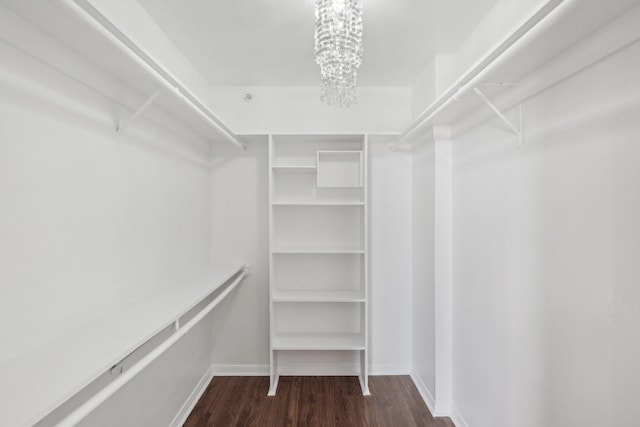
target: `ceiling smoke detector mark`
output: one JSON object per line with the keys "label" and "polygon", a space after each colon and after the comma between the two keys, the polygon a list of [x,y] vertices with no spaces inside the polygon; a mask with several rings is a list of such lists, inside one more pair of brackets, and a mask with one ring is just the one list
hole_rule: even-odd
{"label": "ceiling smoke detector mark", "polygon": [[253,95],[250,93],[246,93],[243,98],[246,103],[251,103],[253,99]]}

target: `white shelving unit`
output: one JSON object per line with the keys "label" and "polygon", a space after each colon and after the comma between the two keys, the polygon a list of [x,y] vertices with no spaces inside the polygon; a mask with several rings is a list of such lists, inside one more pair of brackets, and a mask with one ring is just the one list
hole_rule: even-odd
{"label": "white shelving unit", "polygon": [[342,352],[346,358],[359,360],[357,370],[363,393],[369,395],[367,366],[368,336],[368,304],[367,139],[365,135],[275,135],[269,137],[270,181],[270,314],[271,361],[269,395],[275,395],[280,373],[279,361],[284,357],[304,365],[309,352]]}

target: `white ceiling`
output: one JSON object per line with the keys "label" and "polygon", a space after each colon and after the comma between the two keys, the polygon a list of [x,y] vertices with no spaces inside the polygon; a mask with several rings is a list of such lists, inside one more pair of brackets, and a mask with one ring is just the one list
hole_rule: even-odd
{"label": "white ceiling", "polygon": [[[138,0],[151,16],[209,82],[213,85],[246,86],[306,86],[319,84],[319,72],[314,60],[314,0]],[[363,63],[358,74],[358,85],[363,86],[410,86],[436,53],[448,52],[457,46],[498,0],[364,0],[364,50]]]}

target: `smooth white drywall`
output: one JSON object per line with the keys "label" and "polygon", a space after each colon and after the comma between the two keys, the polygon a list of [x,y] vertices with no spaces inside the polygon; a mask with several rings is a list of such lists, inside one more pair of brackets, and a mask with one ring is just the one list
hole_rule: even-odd
{"label": "smooth white drywall", "polygon": [[245,153],[216,157],[212,171],[211,186],[212,256],[213,262],[246,262],[250,269],[250,276],[245,279],[230,307],[222,309],[215,314],[213,358],[214,373],[244,373],[259,374],[268,372],[269,358],[269,231],[268,210],[269,206],[268,191],[268,143],[264,142],[249,143]]}
{"label": "smooth white drywall", "polygon": [[436,97],[440,95],[464,73],[480,60],[491,49],[502,41],[506,35],[522,24],[531,13],[546,4],[550,0],[499,0],[483,19],[479,21],[475,27],[471,29],[464,41],[453,51],[444,53],[435,57],[436,64],[436,87],[435,91]]}
{"label": "smooth white drywall", "polygon": [[406,374],[410,373],[411,353],[411,270],[412,208],[411,193],[412,161],[410,153],[390,152],[386,143],[371,143],[369,148],[370,154],[370,169],[369,173],[370,197],[370,297],[371,317],[370,340],[370,359],[372,366],[371,374]]}
{"label": "smooth white drywall", "polygon": [[418,116],[435,100],[436,66],[436,59],[434,58],[423,70],[412,86],[411,93],[412,106],[411,115],[412,119],[414,119]]}
{"label": "smooth white drywall", "polygon": [[435,250],[434,246],[435,232],[435,145],[433,141],[419,143],[413,151],[412,180],[412,287],[411,296],[412,318],[412,376],[415,382],[429,406],[433,411],[435,395],[435,292]]}
{"label": "smooth white drywall", "polygon": [[[6,357],[69,328],[81,321],[96,317],[118,305],[137,299],[153,288],[174,283],[195,267],[201,268],[208,259],[209,241],[201,233],[209,233],[208,171],[197,165],[170,155],[165,150],[177,142],[155,130],[140,132],[140,128],[116,139],[109,103],[86,89],[72,83],[31,61],[20,63],[9,62],[3,67],[0,82],[2,89],[0,193],[1,210],[0,271],[3,294],[0,305],[3,320],[0,335],[3,344],[0,358]],[[3,46],[5,57],[13,60],[15,51]],[[78,108],[70,111],[71,102]]]}
{"label": "smooth white drywall", "polygon": [[[357,87],[358,102],[348,108],[329,107],[320,101],[320,87],[211,87],[211,101],[214,109],[237,134],[281,134],[292,133],[296,134],[315,133],[367,133],[400,132],[411,118],[411,87]],[[245,102],[245,96],[248,92],[252,97],[250,102]]]}
{"label": "smooth white drywall", "polygon": [[637,71],[640,66],[640,43],[635,44],[542,93],[523,104],[523,147],[495,120],[454,141],[454,330],[453,334],[454,412],[470,427],[635,425],[640,415],[636,398],[640,393],[640,343],[637,332],[640,321],[639,267],[640,241],[640,177],[637,166],[640,155],[640,81]]}
{"label": "smooth white drywall", "polygon": [[[204,268],[210,262],[210,172],[200,164],[177,154],[184,142],[141,118],[118,138],[113,127],[121,108],[82,84],[3,43],[0,48],[3,61],[0,67],[0,265],[0,360],[12,356],[83,323],[145,296],[162,286],[180,286],[182,279]],[[102,412],[104,424],[121,425],[114,414],[130,414],[148,405],[163,407],[162,415],[143,411],[135,416],[149,417],[150,425],[168,424],[183,403],[195,378],[204,375],[209,364],[209,348],[206,340],[187,338],[175,347],[175,353],[206,356],[207,363],[195,362],[186,367],[172,354],[158,362],[162,369],[152,368],[155,381],[137,380],[129,386],[129,395],[137,395],[135,401],[115,396],[108,412]],[[174,387],[178,392],[161,391],[156,382],[165,384],[167,391]]]}
{"label": "smooth white drywall", "polygon": [[[212,172],[212,255],[215,262],[245,261],[250,265],[251,273],[228,308],[219,314],[224,320],[214,322],[214,342],[213,355],[214,372],[221,374],[267,374],[269,363],[268,258],[269,254],[268,201],[268,154],[266,141],[249,143],[247,152],[217,159]],[[411,160],[408,154],[388,152],[383,143],[371,144],[370,174],[371,198],[370,202],[371,232],[371,350],[370,362],[374,373],[410,373],[410,317],[411,255]],[[312,358],[319,368],[334,362],[330,354]],[[281,365],[283,370],[297,367]]]}

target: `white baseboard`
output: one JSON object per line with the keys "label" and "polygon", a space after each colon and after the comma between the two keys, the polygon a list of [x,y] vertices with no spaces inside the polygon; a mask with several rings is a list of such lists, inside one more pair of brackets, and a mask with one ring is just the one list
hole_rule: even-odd
{"label": "white baseboard", "polygon": [[213,378],[213,370],[211,366],[201,379],[180,409],[170,424],[170,427],[181,427],[186,421],[193,409]]}
{"label": "white baseboard", "polygon": [[452,413],[450,417],[456,427],[468,427],[468,425],[464,419],[455,408],[452,408]]}
{"label": "white baseboard", "polygon": [[[280,375],[294,376],[333,375],[357,375],[360,373],[358,365],[352,364],[345,364],[341,365],[331,364],[325,365],[280,365],[278,370]],[[214,376],[269,376],[269,365],[235,365],[220,364],[212,366]],[[369,366],[369,375],[375,376],[384,375],[410,375],[410,370],[409,366],[402,364],[380,364]]]}
{"label": "white baseboard", "polygon": [[269,365],[235,365],[221,364],[217,364],[212,366],[212,371],[215,376],[270,376],[270,369]]}
{"label": "white baseboard", "polygon": [[376,364],[372,365],[369,365],[369,375],[374,376],[380,376],[389,375],[393,376],[398,375],[410,375],[411,370],[409,365],[399,364]]}
{"label": "white baseboard", "polygon": [[416,372],[412,372],[410,375],[423,400],[428,408],[432,415],[434,415],[435,405],[435,401],[433,397],[424,383],[420,377]]}

